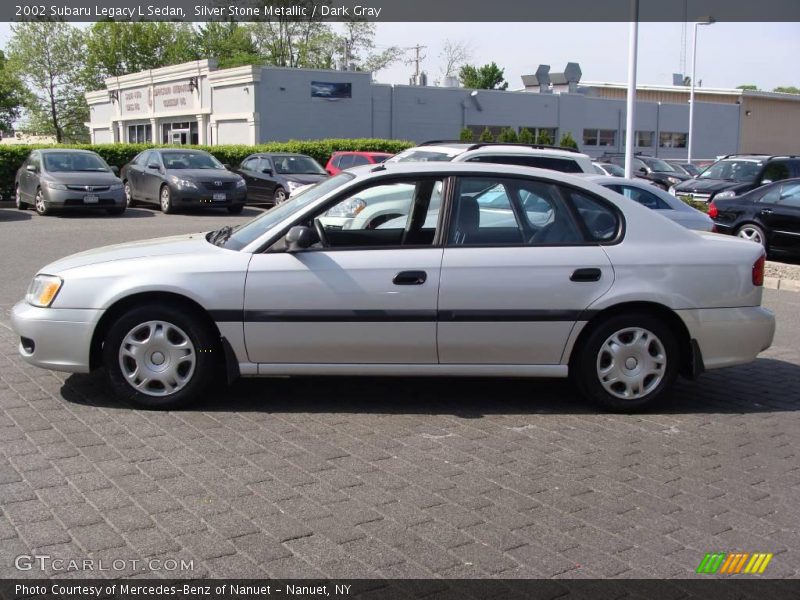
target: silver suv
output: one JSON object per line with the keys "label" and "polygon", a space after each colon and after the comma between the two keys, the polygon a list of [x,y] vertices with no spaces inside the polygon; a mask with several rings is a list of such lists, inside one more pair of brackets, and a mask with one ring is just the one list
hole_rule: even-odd
{"label": "silver suv", "polygon": [[550,146],[506,143],[479,143],[436,141],[431,141],[406,150],[388,159],[387,162],[445,161],[452,162],[476,162],[506,164],[539,168],[568,173],[595,173],[590,157],[574,149]]}

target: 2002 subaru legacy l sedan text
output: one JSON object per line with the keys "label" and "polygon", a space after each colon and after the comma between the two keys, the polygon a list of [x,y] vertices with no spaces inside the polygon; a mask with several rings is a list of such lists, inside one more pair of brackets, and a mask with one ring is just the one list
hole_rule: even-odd
{"label": "2002 subaru legacy l sedan text", "polygon": [[[764,254],[762,246],[732,237],[690,231],[609,190],[568,174],[495,164],[391,163],[350,170],[324,181],[240,227],[112,246],[75,254],[44,267],[33,280],[25,300],[13,307],[12,326],[20,337],[19,351],[29,363],[53,370],[84,372],[104,366],[118,395],[145,407],[173,408],[198,397],[223,369],[232,377],[315,374],[333,375],[570,376],[583,395],[613,410],[634,410],[663,398],[679,374],[692,378],[704,370],[749,362],[772,343],[775,317],[761,306]],[[324,218],[325,213],[364,192],[404,197],[403,217],[373,228],[345,229]],[[483,205],[477,200],[491,190],[492,203]]]}

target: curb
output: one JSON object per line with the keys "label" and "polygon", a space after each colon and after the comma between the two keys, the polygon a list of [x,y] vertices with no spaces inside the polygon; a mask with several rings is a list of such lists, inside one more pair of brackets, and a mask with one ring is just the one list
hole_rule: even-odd
{"label": "curb", "polygon": [[800,281],[785,278],[765,277],[764,280],[764,286],[765,288],[783,291],[800,292]]}

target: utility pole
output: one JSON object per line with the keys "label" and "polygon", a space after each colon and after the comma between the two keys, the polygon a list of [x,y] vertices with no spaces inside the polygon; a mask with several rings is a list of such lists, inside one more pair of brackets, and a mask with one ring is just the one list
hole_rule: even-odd
{"label": "utility pole", "polygon": [[406,64],[415,63],[415,69],[413,79],[414,85],[418,85],[419,81],[420,69],[420,65],[421,61],[425,59],[425,55],[421,55],[421,50],[428,48],[418,44],[412,47],[407,47],[403,49],[407,51],[412,49],[415,53],[415,57],[406,62]]}

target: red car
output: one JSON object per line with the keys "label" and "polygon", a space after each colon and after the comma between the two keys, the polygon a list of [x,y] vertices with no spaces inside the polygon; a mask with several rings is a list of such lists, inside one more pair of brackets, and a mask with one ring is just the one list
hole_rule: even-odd
{"label": "red car", "polygon": [[337,151],[332,154],[325,168],[328,173],[332,175],[336,175],[343,170],[348,168],[362,165],[382,163],[393,154],[388,153],[361,151]]}

